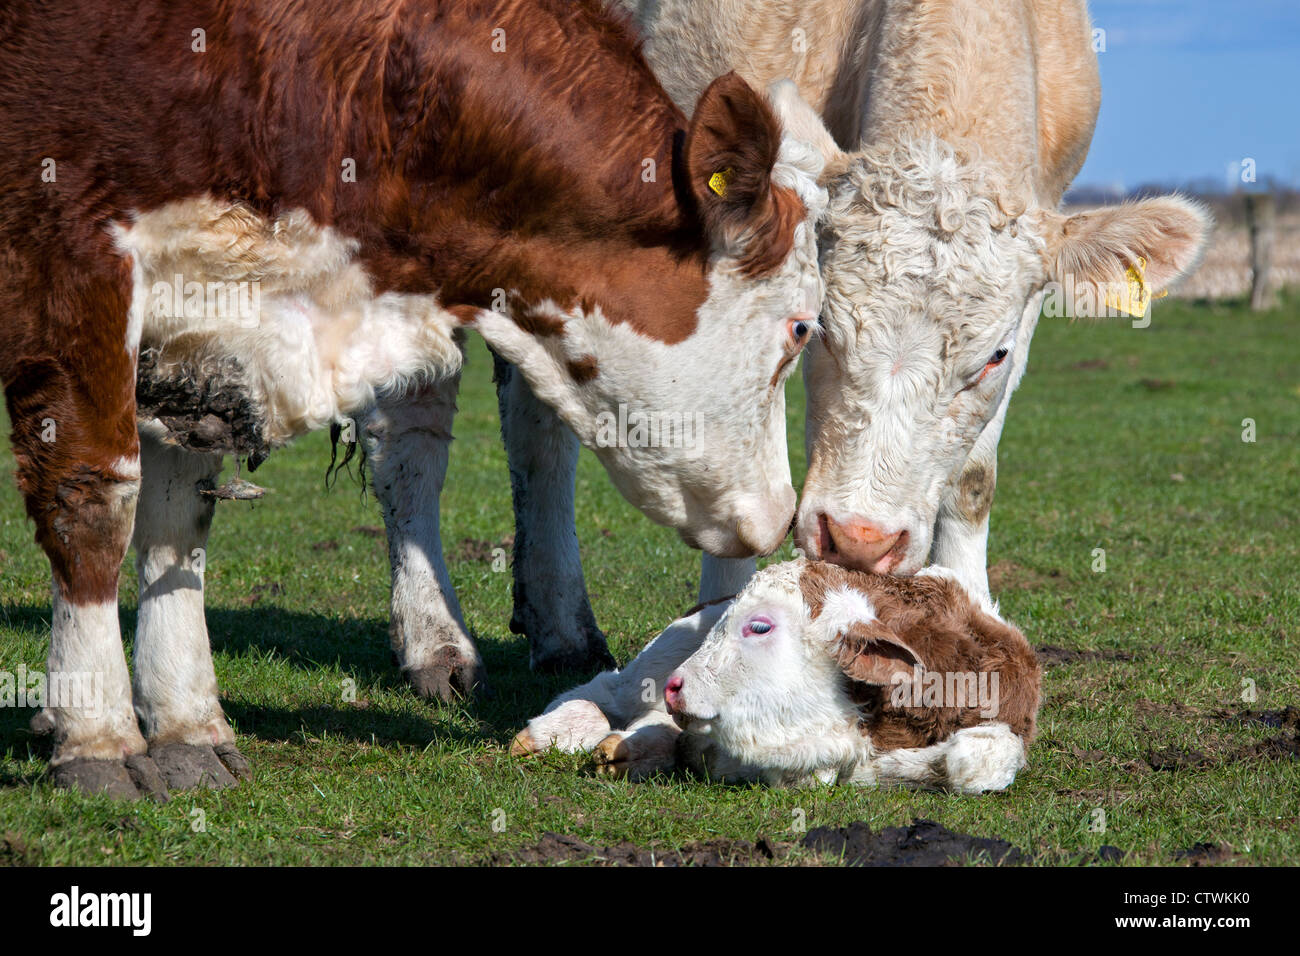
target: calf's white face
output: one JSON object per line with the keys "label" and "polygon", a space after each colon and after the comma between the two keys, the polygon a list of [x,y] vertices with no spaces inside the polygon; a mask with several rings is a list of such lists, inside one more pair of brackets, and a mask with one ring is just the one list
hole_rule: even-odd
{"label": "calf's white face", "polygon": [[868,599],[855,591],[829,602],[814,621],[798,587],[805,562],[791,562],[769,567],[756,576],[709,633],[701,647],[670,676],[664,688],[669,711],[687,734],[706,736],[731,757],[764,770],[802,776],[828,768],[836,769],[853,761],[857,716],[831,646],[847,620],[875,618]]}
{"label": "calf's white face", "polygon": [[[1143,260],[1147,288],[1156,293],[1188,271],[1199,260],[1210,221],[1200,206],[1172,196],[1066,215],[1036,207],[1025,188],[1004,184],[992,166],[959,154],[937,139],[910,141],[888,150],[846,154],[826,135],[819,118],[791,90],[775,91],[786,128],[818,143],[828,160],[830,206],[822,228],[822,269],[826,287],[821,336],[810,344],[806,360],[808,473],[795,526],[796,543],[811,557],[879,573],[916,573],[929,559],[935,522],[946,495],[953,494],[978,437],[1001,413],[1025,366],[1044,291],[1050,283],[1085,291],[1103,302],[1107,292],[1127,290],[1126,269]],[[994,488],[992,454],[982,470],[986,487],[969,489],[984,507],[971,521],[982,521]]]}

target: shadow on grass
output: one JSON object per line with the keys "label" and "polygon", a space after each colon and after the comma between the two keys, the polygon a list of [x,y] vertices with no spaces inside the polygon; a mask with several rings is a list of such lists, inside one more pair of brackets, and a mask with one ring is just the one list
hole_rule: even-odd
{"label": "shadow on grass", "polygon": [[[222,706],[241,734],[272,742],[290,742],[328,736],[381,745],[427,746],[430,742],[471,744],[504,743],[557,693],[590,678],[595,672],[540,676],[529,672],[524,640],[479,640],[492,694],[463,703],[445,704],[419,700],[417,710],[390,710],[381,705],[361,706],[348,702],[302,707],[269,707],[230,699],[230,686],[222,686]],[[328,617],[267,606],[256,606],[245,609],[209,608],[206,614],[214,657],[275,659],[305,673],[343,672],[356,679],[363,703],[369,689],[405,694],[417,700],[392,661],[384,620]],[[0,752],[9,751],[16,757],[29,753],[48,759],[51,749],[49,738],[32,735],[28,725],[36,709],[0,708]],[[0,605],[0,618],[9,628],[45,633],[49,627],[50,607],[35,605]],[[134,633],[136,608],[121,609],[123,633]],[[29,785],[34,780],[10,775],[0,776],[0,786]]]}

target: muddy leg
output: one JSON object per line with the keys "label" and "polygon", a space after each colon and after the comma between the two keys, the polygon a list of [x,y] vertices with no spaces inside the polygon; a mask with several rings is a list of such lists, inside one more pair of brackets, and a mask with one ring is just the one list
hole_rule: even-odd
{"label": "muddy leg", "polygon": [[50,340],[35,342],[25,355],[11,351],[0,359],[10,417],[19,488],[52,572],[52,628],[47,664],[45,709],[40,720],[54,736],[53,779],[57,785],[131,798],[139,795],[126,761],[137,761],[147,750],[132,708],[130,680],[120,636],[117,601],[118,572],[130,538],[140,483],[140,467],[134,418],[135,348],[127,339],[126,275],[87,269],[67,274],[53,267],[40,276],[49,288],[37,326]]}
{"label": "muddy leg", "polygon": [[219,454],[193,452],[161,443],[162,425],[151,421],[140,428],[143,481],[133,540],[141,598],[134,652],[134,682],[136,709],[152,757],[168,787],[178,789],[234,786],[237,777],[248,777],[248,763],[235,747],[235,735],[221,710],[204,614],[204,578],[207,540],[216,499],[202,493],[213,489],[223,461]]}
{"label": "muddy leg", "polygon": [[615,666],[603,634],[596,625],[586,589],[574,520],[574,486],[579,445],[576,437],[549,407],[536,399],[517,370],[494,354],[494,375],[497,385],[503,439],[509,462],[516,526],[513,567],[514,581],[514,609],[510,630],[528,636],[531,667],[536,670],[589,669]]}
{"label": "muddy leg", "polygon": [[464,624],[463,615],[446,568],[440,535],[440,496],[446,474],[459,379],[458,375],[406,395],[383,397],[365,424],[375,491],[384,511],[392,576],[390,631],[391,646],[404,675],[421,697],[449,701],[484,689],[485,676],[482,659]]}

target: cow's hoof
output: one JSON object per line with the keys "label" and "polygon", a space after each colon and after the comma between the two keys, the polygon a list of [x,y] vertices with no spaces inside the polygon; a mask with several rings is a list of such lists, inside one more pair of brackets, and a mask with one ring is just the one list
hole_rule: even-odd
{"label": "cow's hoof", "polygon": [[204,789],[221,789],[236,786],[238,782],[212,746],[175,743],[151,746],[149,754],[169,788],[173,790]]}
{"label": "cow's hoof", "polygon": [[148,796],[160,803],[165,803],[169,800],[166,781],[155,762],[147,755],[135,755],[125,759],[126,770],[141,796]]}
{"label": "cow's hoof", "polygon": [[539,747],[527,727],[513,737],[509,750],[510,755],[517,757],[530,756],[539,752]]}
{"label": "cow's hoof", "polygon": [[476,694],[490,698],[491,692],[486,683],[483,665],[476,655],[470,656],[453,647],[445,647],[438,652],[433,663],[428,666],[404,670],[403,673],[419,697],[448,703],[467,699]]}
{"label": "cow's hoof", "polygon": [[52,768],[51,775],[55,786],[62,789],[79,790],[89,794],[103,794],[117,799],[134,800],[140,798],[140,792],[128,771],[126,763],[122,760],[75,758]]}
{"label": "cow's hoof", "polygon": [[544,673],[605,671],[616,668],[616,662],[608,650],[604,635],[597,630],[593,633],[588,633],[585,649],[563,648],[557,651],[534,648],[531,655],[531,667],[535,672]]}
{"label": "cow's hoof", "polygon": [[238,781],[251,781],[253,777],[251,765],[249,761],[233,743],[215,745],[214,751],[221,762]]}
{"label": "cow's hoof", "polygon": [[30,732],[37,736],[46,736],[52,734],[57,727],[53,713],[48,709],[42,709],[33,716],[29,723]]}

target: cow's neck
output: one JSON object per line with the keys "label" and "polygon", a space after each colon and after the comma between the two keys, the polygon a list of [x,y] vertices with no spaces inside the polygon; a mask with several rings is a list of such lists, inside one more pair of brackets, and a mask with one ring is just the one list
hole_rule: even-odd
{"label": "cow's neck", "polygon": [[[1080,0],[863,0],[852,5],[856,19],[848,48],[841,50],[835,75],[800,87],[823,115],[834,137],[846,148],[887,147],[904,139],[934,136],[962,150],[976,152],[999,168],[1008,182],[1023,182],[1040,206],[1054,207],[1084,160],[1096,116],[1096,62],[1087,45],[1088,13]],[[843,0],[820,0],[827,9],[844,6]]]}

